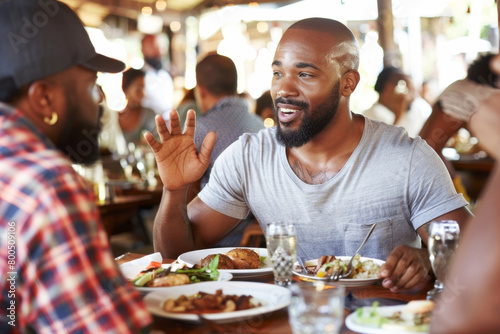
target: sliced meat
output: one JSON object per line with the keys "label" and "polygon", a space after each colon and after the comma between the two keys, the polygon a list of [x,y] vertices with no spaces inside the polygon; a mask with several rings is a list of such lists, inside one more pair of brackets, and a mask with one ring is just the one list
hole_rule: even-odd
{"label": "sliced meat", "polygon": [[314,274],[318,273],[318,272],[323,265],[330,262],[334,261],[337,258],[333,255],[322,256],[318,259],[318,263],[315,269],[314,270]]}
{"label": "sliced meat", "polygon": [[[219,254],[218,270],[219,269],[235,269],[235,266],[231,258],[223,254]],[[211,261],[217,254],[211,254],[201,260],[201,266],[204,266],[208,268]]]}
{"label": "sliced meat", "polygon": [[254,251],[250,249],[242,248],[235,248],[225,254],[230,257],[234,264],[235,269],[255,269],[259,268],[260,264],[260,256]]}

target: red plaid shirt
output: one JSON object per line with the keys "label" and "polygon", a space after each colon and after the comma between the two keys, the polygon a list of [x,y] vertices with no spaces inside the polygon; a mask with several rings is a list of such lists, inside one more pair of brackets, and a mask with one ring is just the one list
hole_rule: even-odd
{"label": "red plaid shirt", "polygon": [[0,333],[27,332],[31,329],[38,333],[137,333],[151,322],[151,318],[145,307],[139,294],[122,276],[111,254],[106,234],[100,222],[99,213],[94,203],[93,195],[82,178],[74,172],[70,161],[18,111],[0,103],[0,290]]}

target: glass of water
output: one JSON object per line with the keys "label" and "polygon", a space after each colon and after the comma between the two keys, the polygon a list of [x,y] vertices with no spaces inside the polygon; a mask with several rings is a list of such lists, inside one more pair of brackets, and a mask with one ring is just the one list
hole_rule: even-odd
{"label": "glass of water", "polygon": [[335,334],[339,332],[344,318],[344,308],[345,288],[342,286],[336,286],[322,282],[316,282],[312,283],[300,283],[294,284],[289,287],[292,292],[292,296],[291,303],[288,308],[289,320],[293,334]]}
{"label": "glass of water", "polygon": [[282,286],[286,286],[291,284],[293,273],[292,274],[293,265],[296,260],[296,235],[294,225],[290,223],[281,222],[267,223],[266,230],[266,243],[269,257],[273,265],[273,271],[275,284]]}
{"label": "glass of water", "polygon": [[460,231],[458,223],[453,220],[439,220],[430,222],[429,232],[428,247],[431,265],[434,273],[437,279],[434,284],[434,289],[428,292],[427,299],[434,299],[437,294],[442,291],[444,287],[443,283],[446,277],[447,270],[453,255],[458,245]]}

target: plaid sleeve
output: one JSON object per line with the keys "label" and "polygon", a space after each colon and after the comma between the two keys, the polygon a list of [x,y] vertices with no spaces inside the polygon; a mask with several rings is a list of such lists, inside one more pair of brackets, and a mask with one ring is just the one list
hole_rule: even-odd
{"label": "plaid sleeve", "polygon": [[67,172],[44,176],[44,180],[51,179],[50,187],[46,187],[38,193],[39,204],[22,227],[18,239],[19,248],[25,250],[25,254],[19,253],[17,257],[25,259],[19,269],[19,279],[21,286],[18,297],[21,307],[19,322],[22,328],[30,327],[39,333],[137,333],[151,322],[151,317],[145,308],[140,295],[122,276],[111,254],[106,234],[100,223],[99,213],[93,202],[93,196],[85,184],[84,180],[69,169]]}

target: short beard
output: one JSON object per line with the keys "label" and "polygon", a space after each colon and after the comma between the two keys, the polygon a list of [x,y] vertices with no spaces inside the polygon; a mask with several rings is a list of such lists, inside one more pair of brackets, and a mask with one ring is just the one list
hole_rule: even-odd
{"label": "short beard", "polygon": [[157,71],[159,71],[161,68],[162,70],[162,62],[160,57],[144,57],[145,62],[151,66],[151,67]]}
{"label": "short beard", "polygon": [[[67,118],[64,127],[58,139],[57,147],[73,162],[78,164],[89,165],[95,162],[99,159],[99,144],[98,140],[100,132],[99,124],[94,124],[88,121],[85,121],[80,115],[84,110],[78,108],[78,106],[68,93],[66,106]],[[101,106],[100,114],[102,115],[102,108]]]}
{"label": "short beard", "polygon": [[329,98],[323,102],[312,112],[309,111],[309,105],[306,103],[289,99],[277,98],[274,103],[275,110],[274,111],[276,118],[279,119],[277,113],[277,104],[281,103],[298,106],[303,109],[302,123],[299,129],[295,131],[290,130],[286,130],[286,122],[284,128],[280,122],[278,122],[276,136],[278,142],[288,148],[300,147],[307,143],[318,134],[323,131],[330,122],[336,115],[340,99],[339,96],[340,81],[335,86]]}

